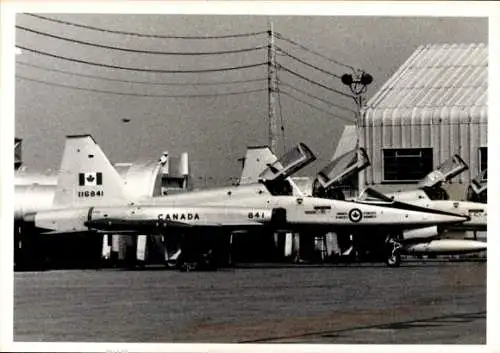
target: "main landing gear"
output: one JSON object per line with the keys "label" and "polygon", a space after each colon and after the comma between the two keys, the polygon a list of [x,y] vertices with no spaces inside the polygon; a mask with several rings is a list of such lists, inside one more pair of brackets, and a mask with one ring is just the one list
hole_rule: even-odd
{"label": "main landing gear", "polygon": [[386,244],[386,262],[387,266],[392,267],[399,267],[401,263],[401,250],[402,246],[400,240],[402,236],[396,235],[388,235],[385,242]]}
{"label": "main landing gear", "polygon": [[220,255],[218,251],[218,242],[219,238],[214,235],[208,236],[205,234],[199,233],[201,234],[195,234],[185,235],[181,238],[175,262],[175,266],[182,272],[199,271],[216,271],[220,264]]}

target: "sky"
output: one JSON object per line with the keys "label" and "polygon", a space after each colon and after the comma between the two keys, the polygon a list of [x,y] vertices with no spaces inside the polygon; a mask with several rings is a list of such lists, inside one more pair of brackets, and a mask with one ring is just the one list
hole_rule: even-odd
{"label": "sky", "polygon": [[[154,73],[95,66],[39,54],[24,50],[16,58],[15,105],[15,135],[23,140],[23,159],[28,170],[57,169],[62,155],[65,135],[90,133],[113,162],[132,162],[138,159],[157,159],[164,150],[175,156],[185,151],[189,153],[192,174],[195,180],[207,177],[209,185],[227,184],[230,178],[239,176],[241,164],[236,160],[244,155],[247,146],[268,144],[267,48],[240,53],[209,55],[177,55],[134,53],[80,44],[75,41],[146,51],[194,53],[227,51],[266,46],[268,41],[267,33],[234,38],[200,39],[180,39],[148,38],[78,27],[18,13],[17,24],[15,45],[61,57],[95,63],[147,70],[200,70],[262,64],[256,67],[226,71],[202,73]],[[333,155],[344,125],[354,118],[353,113],[331,106],[332,103],[352,110],[356,108],[348,87],[343,85],[338,76],[352,72],[350,67],[359,68],[371,74],[374,80],[367,90],[368,99],[382,86],[419,45],[449,43],[488,43],[488,18],[356,16],[161,15],[135,14],[65,14],[43,13],[46,18],[108,30],[167,36],[220,36],[268,31],[271,22],[276,35],[275,45],[286,53],[277,52],[277,62],[285,68],[277,71],[281,93],[277,94],[275,108],[279,132],[282,125],[285,134],[279,133],[278,154],[300,142],[306,143],[319,159],[304,172],[309,173],[321,169]],[[248,91],[260,90],[246,94],[196,97],[149,97],[137,95],[201,95]],[[148,84],[104,80],[76,75],[89,75],[125,81],[140,81]],[[32,30],[74,40],[72,42],[37,34]],[[206,82],[252,81],[209,86]],[[134,95],[120,95],[96,91],[108,91]],[[62,86],[70,86],[93,90],[93,92]],[[72,74],[52,71],[66,71]]]}

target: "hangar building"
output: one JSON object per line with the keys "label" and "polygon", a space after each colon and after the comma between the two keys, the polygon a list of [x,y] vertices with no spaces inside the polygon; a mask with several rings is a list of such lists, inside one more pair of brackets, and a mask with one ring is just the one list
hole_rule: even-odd
{"label": "hangar building", "polygon": [[[488,83],[488,47],[484,44],[441,44],[420,46],[368,102],[361,112],[361,120],[359,126],[360,146],[365,147],[372,165],[360,174],[360,186],[374,186],[382,192],[396,191],[415,187],[416,183],[440,164],[455,154],[459,154],[470,168],[453,179],[453,184],[446,187],[451,196],[458,198],[464,197],[468,183],[487,167]],[[346,128],[345,134],[352,133],[352,128]]]}

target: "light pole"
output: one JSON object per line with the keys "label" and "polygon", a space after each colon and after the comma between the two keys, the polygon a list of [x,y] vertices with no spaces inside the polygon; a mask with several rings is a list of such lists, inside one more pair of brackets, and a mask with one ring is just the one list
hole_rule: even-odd
{"label": "light pole", "polygon": [[277,153],[277,125],[275,107],[277,87],[276,57],[275,41],[275,37],[273,28],[273,24],[271,21],[269,24],[268,37],[268,108],[269,130],[269,147],[273,153]]}
{"label": "light pole", "polygon": [[[364,94],[366,93],[368,85],[373,82],[373,77],[369,74],[362,70],[358,70],[351,74],[345,74],[341,76],[342,83],[348,86],[354,95],[354,99],[357,105],[356,116],[357,147],[364,147],[364,139],[361,139],[361,128],[363,127],[362,122],[362,115],[361,111],[363,107],[364,103]],[[361,172],[358,176],[358,195],[362,188],[364,188],[365,181],[364,180],[364,172]]]}

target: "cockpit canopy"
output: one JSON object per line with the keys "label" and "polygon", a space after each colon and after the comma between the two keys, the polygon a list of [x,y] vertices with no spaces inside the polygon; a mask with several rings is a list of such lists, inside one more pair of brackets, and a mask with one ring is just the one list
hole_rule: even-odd
{"label": "cockpit canopy", "polygon": [[487,190],[487,169],[485,169],[475,178],[471,181],[471,186],[474,191],[477,195],[479,195],[485,191]]}
{"label": "cockpit canopy", "polygon": [[458,154],[456,154],[441,164],[434,170],[427,175],[419,184],[419,188],[432,188],[442,183],[450,180],[457,175],[469,168],[468,166]]}
{"label": "cockpit canopy", "polygon": [[368,187],[360,194],[357,200],[361,202],[365,202],[382,203],[390,204],[394,203],[394,198],[389,197],[381,193],[376,190],[369,187]]}
{"label": "cockpit canopy", "polygon": [[368,156],[364,148],[359,147],[347,152],[339,157],[333,160],[317,174],[317,179],[323,188],[326,189],[335,185],[339,185],[346,181],[351,177],[358,174],[362,170],[368,167],[370,163]]}
{"label": "cockpit canopy", "polygon": [[259,176],[259,180],[267,183],[280,181],[285,179],[315,160],[316,158],[312,151],[303,143],[300,143],[290,150],[276,161],[268,166]]}

